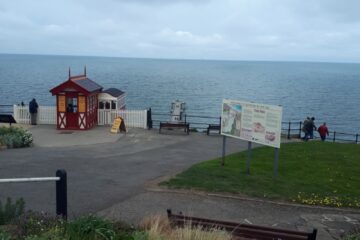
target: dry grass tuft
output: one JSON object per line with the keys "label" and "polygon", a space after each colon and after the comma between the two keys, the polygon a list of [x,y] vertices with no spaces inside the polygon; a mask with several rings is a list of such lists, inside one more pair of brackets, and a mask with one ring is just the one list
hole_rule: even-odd
{"label": "dry grass tuft", "polygon": [[147,234],[148,240],[157,240],[161,239],[174,240],[231,240],[232,238],[231,234],[216,228],[208,230],[208,231],[203,229],[200,226],[192,228],[190,223],[183,228],[171,228],[170,222],[166,217],[158,215],[154,215],[156,216],[152,216],[144,218],[140,225],[140,226]]}

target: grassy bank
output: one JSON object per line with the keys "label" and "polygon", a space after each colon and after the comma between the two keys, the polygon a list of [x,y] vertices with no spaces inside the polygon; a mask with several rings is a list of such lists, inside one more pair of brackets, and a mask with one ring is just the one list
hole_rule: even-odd
{"label": "grassy bank", "polygon": [[277,179],[273,178],[274,149],[267,147],[253,149],[250,175],[245,174],[246,158],[246,151],[227,156],[225,166],[220,166],[220,159],[215,159],[197,164],[163,184],[173,188],[195,189],[214,192],[220,192],[241,193],[249,196],[269,198],[314,205],[360,208],[360,146],[352,144],[329,143],[313,141],[314,142],[283,144],[280,149],[279,170],[279,175]]}

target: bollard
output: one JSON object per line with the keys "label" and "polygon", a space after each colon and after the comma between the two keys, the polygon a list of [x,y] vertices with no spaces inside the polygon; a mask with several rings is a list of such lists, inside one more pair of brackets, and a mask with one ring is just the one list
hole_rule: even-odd
{"label": "bollard", "polygon": [[60,178],[60,180],[56,181],[56,214],[59,215],[65,219],[67,219],[67,174],[65,170],[57,170],[56,172],[56,176]]}

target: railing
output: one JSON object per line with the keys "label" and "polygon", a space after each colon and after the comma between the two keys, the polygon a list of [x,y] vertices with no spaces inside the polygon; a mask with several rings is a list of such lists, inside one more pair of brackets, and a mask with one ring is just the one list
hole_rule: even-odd
{"label": "railing", "polygon": [[99,109],[98,112],[98,125],[111,125],[116,117],[120,117],[124,119],[125,125],[127,127],[147,128],[147,110],[113,110]]}
{"label": "railing", "polygon": [[[288,121],[290,122],[282,122],[282,134],[286,136],[288,139],[295,138],[299,138],[303,137],[304,133],[302,131],[303,122],[302,121],[296,122]],[[333,131],[329,131],[329,136],[327,136],[326,141],[339,142],[343,142],[356,143],[356,144],[360,143],[359,133],[348,133]],[[320,137],[317,131],[314,130],[314,137],[315,139],[319,139]]]}
{"label": "railing", "polygon": [[[183,122],[190,123],[190,129],[195,129],[203,131],[208,128],[209,124],[221,124],[221,117],[201,116],[200,115],[184,114],[183,117]],[[282,122],[282,135],[287,137],[288,139],[293,138],[300,138],[304,135],[302,132],[302,128],[303,122],[301,121],[295,122],[297,121],[291,121],[287,122]],[[333,131],[329,131],[329,135],[325,141],[339,142],[360,143],[360,138],[359,134],[355,133],[348,133]],[[171,115],[170,113],[156,113],[152,112],[152,117],[153,126],[158,128],[161,122],[166,121],[170,121]],[[320,138],[320,137],[317,131],[314,131],[314,138],[316,139]]]}
{"label": "railing", "polygon": [[55,181],[56,183],[56,214],[61,216],[66,219],[67,217],[67,174],[65,170],[57,170],[56,173],[56,177],[47,177],[25,178],[18,178],[0,179],[0,184],[5,183],[15,183],[32,182],[36,182]]}
{"label": "railing", "polygon": [[[147,128],[147,110],[106,110],[98,109],[98,125],[111,125],[115,117],[119,116],[123,118],[127,127]],[[38,124],[56,124],[56,106],[39,106],[37,117]],[[13,112],[15,120],[19,123],[26,124],[30,124],[30,114],[27,106],[23,106],[13,105]]]}
{"label": "railing", "polygon": [[[208,128],[209,124],[221,124],[221,117],[203,116],[199,115],[185,114],[183,116],[183,121],[186,123],[190,123],[190,129],[194,129],[204,131]],[[154,124],[153,126],[159,127],[160,123],[160,122],[169,121],[171,116],[173,116],[169,113],[152,113],[152,120]]]}
{"label": "railing", "polygon": [[13,105],[0,105],[0,114],[13,114]]}

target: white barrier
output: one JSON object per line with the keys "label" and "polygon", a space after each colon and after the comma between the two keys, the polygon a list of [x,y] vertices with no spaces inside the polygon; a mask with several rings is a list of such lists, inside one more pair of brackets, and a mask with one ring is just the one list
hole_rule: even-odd
{"label": "white barrier", "polygon": [[123,118],[125,123],[126,128],[127,127],[135,127],[147,129],[147,110],[109,110],[99,109],[98,112],[98,125],[111,125],[116,117],[119,116]]}
{"label": "white barrier", "polygon": [[[98,125],[111,125],[115,117],[119,116],[123,118],[126,126],[127,127],[147,128],[147,110],[108,110],[98,109]],[[56,106],[39,106],[37,119],[38,124],[56,124]],[[28,106],[21,106],[15,105],[13,110],[15,119],[17,123],[30,124],[30,116]]]}

